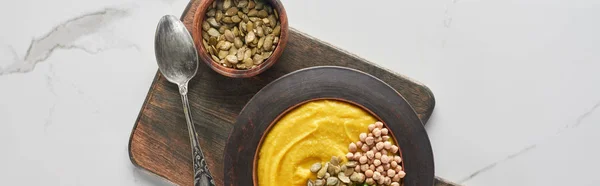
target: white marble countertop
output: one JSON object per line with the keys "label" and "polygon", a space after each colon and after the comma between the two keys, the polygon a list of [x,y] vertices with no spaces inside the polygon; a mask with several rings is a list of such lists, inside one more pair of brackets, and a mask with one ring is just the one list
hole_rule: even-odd
{"label": "white marble countertop", "polygon": [[[433,90],[437,103],[434,114],[426,127],[434,149],[436,175],[466,185],[599,185],[600,177],[596,176],[600,153],[600,72],[600,0],[508,0],[374,1],[368,4],[358,0],[336,1],[306,0],[302,1],[282,0],[287,10],[291,26],[392,70],[423,82]],[[157,68],[154,57],[153,38],[158,19],[165,14],[180,15],[187,4],[187,0],[52,0],[0,1],[2,29],[0,33],[0,185],[168,185],[163,181],[134,168],[128,159],[127,140]]]}

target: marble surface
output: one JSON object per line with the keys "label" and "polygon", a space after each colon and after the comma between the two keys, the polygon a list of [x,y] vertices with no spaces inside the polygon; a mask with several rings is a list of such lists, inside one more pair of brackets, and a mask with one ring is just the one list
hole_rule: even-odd
{"label": "marble surface", "polygon": [[[600,180],[595,174],[599,165],[600,115],[600,0],[472,0],[374,1],[368,4],[359,0],[336,1],[306,0],[302,1],[282,0],[287,9],[291,26],[394,71],[421,81],[432,89],[437,99],[436,109],[427,127],[435,155],[436,175],[466,185],[596,185]],[[187,4],[186,0],[80,0],[21,0],[0,2],[0,20],[3,24],[0,34],[0,174],[1,185],[168,185],[170,184],[133,167],[128,159],[127,144],[130,132],[157,68],[154,57],[153,40],[156,23],[163,14],[180,15]]]}

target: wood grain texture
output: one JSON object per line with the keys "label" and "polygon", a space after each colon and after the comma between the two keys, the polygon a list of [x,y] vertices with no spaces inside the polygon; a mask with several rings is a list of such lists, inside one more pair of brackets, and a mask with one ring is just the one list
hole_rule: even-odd
{"label": "wood grain texture", "polygon": [[[206,160],[218,186],[223,184],[224,169],[223,163],[225,144],[235,122],[236,117],[248,100],[265,85],[287,73],[300,69],[313,66],[330,65],[350,67],[371,74],[387,83],[403,95],[413,108],[423,123],[427,122],[433,111],[435,104],[435,100],[431,91],[425,86],[406,77],[393,73],[356,56],[331,46],[323,42],[290,28],[288,44],[278,62],[268,70],[263,73],[253,77],[244,79],[226,77],[217,73],[202,63],[199,67],[197,76],[189,82],[189,92],[190,104],[199,137],[199,143],[205,151]],[[157,72],[132,131],[129,144],[129,152],[132,163],[137,166],[167,179],[179,185],[192,185],[192,177],[191,150],[180,97],[176,86],[168,82]],[[201,1],[192,0],[182,15],[182,19],[188,29],[191,31],[195,10]],[[436,185],[450,184],[440,179],[436,179]]]}

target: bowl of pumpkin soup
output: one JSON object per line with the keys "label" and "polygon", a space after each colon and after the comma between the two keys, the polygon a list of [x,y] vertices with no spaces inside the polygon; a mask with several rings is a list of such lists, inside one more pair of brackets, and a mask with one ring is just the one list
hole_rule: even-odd
{"label": "bowl of pumpkin soup", "polygon": [[293,72],[274,81],[263,88],[248,102],[239,115],[225,147],[224,166],[224,185],[258,185],[262,186],[287,185],[293,186],[348,185],[408,185],[412,186],[433,185],[434,176],[433,165],[433,157],[429,140],[421,122],[412,108],[401,95],[382,81],[372,76],[353,69],[342,67],[314,67]]}
{"label": "bowl of pumpkin soup", "polygon": [[[260,144],[257,153],[255,176],[258,184],[267,186],[284,185],[357,185],[381,183],[380,185],[400,185],[400,181],[405,176],[401,160],[397,162],[387,157],[397,157],[401,159],[398,147],[394,145],[395,141],[388,134],[388,130],[372,113],[357,105],[345,101],[333,99],[319,99],[302,103],[283,114],[271,125]],[[381,130],[387,131],[382,135]]]}

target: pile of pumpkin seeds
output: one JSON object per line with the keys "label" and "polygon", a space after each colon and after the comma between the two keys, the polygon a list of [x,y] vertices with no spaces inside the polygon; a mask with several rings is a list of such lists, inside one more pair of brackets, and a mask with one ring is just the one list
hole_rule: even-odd
{"label": "pile of pumpkin seeds", "polygon": [[335,156],[333,156],[330,161],[324,164],[320,163],[315,163],[310,167],[310,171],[317,174],[317,180],[308,180],[307,186],[326,186],[350,185],[354,182],[363,182],[365,178],[363,174],[362,178],[358,173],[353,172],[358,163],[354,161],[350,161],[344,164],[342,162],[342,158]]}
{"label": "pile of pumpkin seeds", "polygon": [[202,23],[202,35],[204,47],[211,56],[213,60],[226,67],[241,69],[248,69],[255,68],[271,56],[279,41],[281,29],[278,12],[266,2],[262,0],[215,0],[207,10],[205,18]]}

